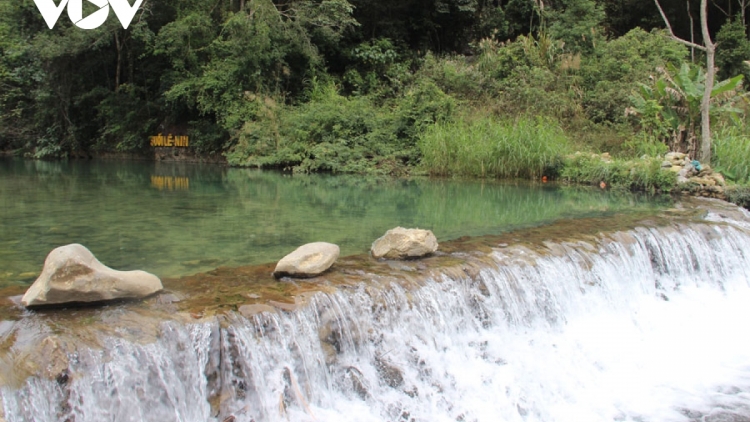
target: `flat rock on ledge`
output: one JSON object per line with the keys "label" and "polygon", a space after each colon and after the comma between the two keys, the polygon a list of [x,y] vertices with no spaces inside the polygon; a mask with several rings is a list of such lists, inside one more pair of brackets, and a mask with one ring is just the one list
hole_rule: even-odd
{"label": "flat rock on ledge", "polygon": [[60,304],[75,302],[95,302],[129,298],[142,298],[162,290],[162,284],[159,278],[152,274],[142,271],[117,271],[104,265],[85,247],[79,244],[70,244],[55,249],[47,256],[42,273],[26,292],[21,301],[24,306],[38,306]]}
{"label": "flat rock on ledge", "polygon": [[412,229],[397,227],[386,232],[385,235],[373,242],[371,249],[372,256],[376,258],[399,259],[404,259],[421,257],[435,252],[438,248],[438,243],[435,236],[430,230]]}
{"label": "flat rock on ledge", "polygon": [[284,276],[303,277],[314,277],[324,272],[330,268],[339,256],[340,252],[339,246],[330,243],[322,242],[315,242],[301,246],[294,251],[283,258],[279,261],[273,273],[276,278]]}

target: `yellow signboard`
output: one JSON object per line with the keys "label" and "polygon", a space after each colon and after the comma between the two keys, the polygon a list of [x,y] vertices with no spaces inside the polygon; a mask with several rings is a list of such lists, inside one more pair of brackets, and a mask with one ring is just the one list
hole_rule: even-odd
{"label": "yellow signboard", "polygon": [[160,133],[156,136],[150,136],[150,146],[155,147],[189,147],[189,140],[188,136],[175,136],[171,134],[167,135],[163,135]]}

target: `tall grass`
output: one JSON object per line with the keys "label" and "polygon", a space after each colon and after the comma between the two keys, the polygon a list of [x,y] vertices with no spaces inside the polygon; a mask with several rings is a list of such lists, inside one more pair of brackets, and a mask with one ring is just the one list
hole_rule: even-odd
{"label": "tall grass", "polygon": [[598,154],[582,154],[578,153],[567,158],[560,174],[561,179],[568,182],[598,185],[601,181],[612,187],[628,189],[633,191],[668,192],[672,190],[676,183],[676,172],[661,169],[662,159],[655,157],[631,160],[615,159],[604,160]]}
{"label": "tall grass", "polygon": [[739,183],[746,183],[750,182],[750,125],[745,123],[745,127],[731,126],[725,126],[716,131],[713,142],[713,152],[712,163],[715,168],[720,171],[729,179]]}
{"label": "tall grass", "polygon": [[569,141],[558,124],[550,119],[521,117],[513,121],[496,119],[491,117],[481,117],[474,119],[460,118],[453,122],[439,123],[427,129],[420,137],[418,144],[422,154],[422,166],[431,175],[454,175],[480,177],[518,178],[535,178],[547,174],[555,173],[564,156],[569,150]]}

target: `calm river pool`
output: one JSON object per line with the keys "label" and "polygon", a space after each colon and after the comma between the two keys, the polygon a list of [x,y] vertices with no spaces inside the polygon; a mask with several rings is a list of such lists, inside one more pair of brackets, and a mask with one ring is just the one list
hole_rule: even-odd
{"label": "calm river pool", "polygon": [[0,158],[0,286],[31,283],[41,270],[46,255],[57,246],[78,242],[89,248],[105,265],[121,270],[142,269],[166,278],[201,272],[221,266],[236,266],[274,262],[304,243],[322,241],[339,244],[342,255],[366,253],[371,243],[388,229],[399,226],[432,229],[439,241],[470,235],[492,234],[548,223],[558,219],[584,217],[659,208],[668,205],[668,199],[588,188],[518,182],[434,180],[427,179],[379,180],[351,176],[303,175],[206,165],[136,162],[95,161],[47,162]]}

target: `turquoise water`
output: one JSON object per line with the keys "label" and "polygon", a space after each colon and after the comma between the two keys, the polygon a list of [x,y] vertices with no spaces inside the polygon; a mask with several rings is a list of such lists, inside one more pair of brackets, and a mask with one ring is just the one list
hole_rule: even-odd
{"label": "turquoise water", "polygon": [[38,274],[49,251],[64,244],[80,243],[88,247],[104,264],[120,270],[142,269],[166,278],[222,267],[274,262],[304,243],[323,240],[340,245],[343,255],[367,252],[372,241],[397,225],[432,229],[440,242],[466,235],[494,234],[518,228],[543,224],[562,218],[602,215],[622,211],[652,209],[667,205],[664,199],[596,189],[488,181],[410,180],[374,180],[358,177],[322,175],[296,175],[204,165],[101,161],[85,162],[47,162],[0,159],[0,286],[31,283]]}

